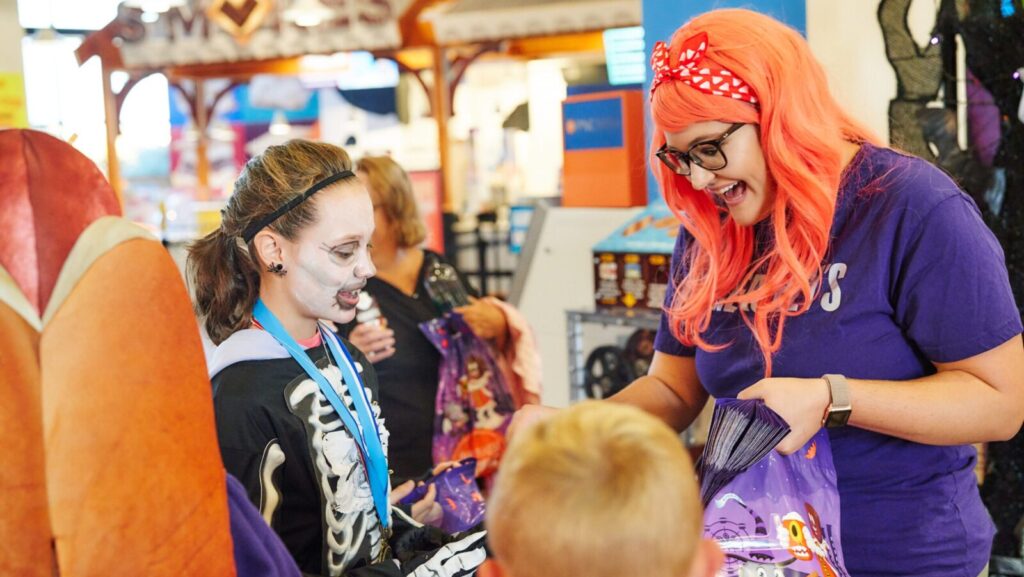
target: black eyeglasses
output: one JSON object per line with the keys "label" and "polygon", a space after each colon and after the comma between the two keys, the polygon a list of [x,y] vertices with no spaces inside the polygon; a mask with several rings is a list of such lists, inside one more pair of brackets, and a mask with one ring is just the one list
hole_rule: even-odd
{"label": "black eyeglasses", "polygon": [[743,123],[734,123],[720,136],[716,139],[696,143],[684,152],[664,144],[656,152],[656,156],[675,173],[682,176],[689,176],[691,171],[690,164],[694,163],[707,170],[720,170],[727,166],[728,161],[721,147],[723,142],[733,133],[746,124]]}

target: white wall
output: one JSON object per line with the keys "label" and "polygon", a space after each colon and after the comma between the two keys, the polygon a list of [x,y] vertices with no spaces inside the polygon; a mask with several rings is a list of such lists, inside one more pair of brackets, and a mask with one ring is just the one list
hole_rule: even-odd
{"label": "white wall", "polygon": [[[877,16],[878,0],[807,0],[807,36],[813,51],[826,69],[833,93],[850,113],[865,123],[887,142],[889,136],[887,115],[889,102],[896,94],[896,79],[894,71],[886,58],[884,42]],[[911,6],[908,20],[911,32],[920,45],[927,43],[934,23],[938,3],[934,0],[916,0]]]}
{"label": "white wall", "polygon": [[526,163],[524,195],[534,197],[554,196],[560,192],[563,152],[562,127],[562,103],[567,93],[566,83],[562,73],[563,62],[557,59],[532,61],[528,63],[529,78],[530,126],[527,154],[522,154]]}
{"label": "white wall", "polygon": [[[567,310],[594,310],[593,268],[591,247],[612,232],[637,213],[640,209],[580,208],[538,208],[539,213],[533,217],[526,253],[533,256],[522,260],[514,282],[522,287],[515,304],[531,326],[541,358],[543,376],[542,404],[554,406],[567,406],[572,398],[569,376]],[[588,342],[591,348],[597,344]]]}

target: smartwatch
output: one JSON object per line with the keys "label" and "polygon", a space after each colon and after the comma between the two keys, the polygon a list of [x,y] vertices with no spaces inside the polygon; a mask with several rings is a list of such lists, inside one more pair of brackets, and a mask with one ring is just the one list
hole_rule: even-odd
{"label": "smartwatch", "polygon": [[823,418],[823,426],[827,428],[835,428],[845,426],[849,419],[852,412],[852,408],[847,380],[843,375],[835,374],[826,374],[822,377],[828,385],[830,394],[830,402]]}

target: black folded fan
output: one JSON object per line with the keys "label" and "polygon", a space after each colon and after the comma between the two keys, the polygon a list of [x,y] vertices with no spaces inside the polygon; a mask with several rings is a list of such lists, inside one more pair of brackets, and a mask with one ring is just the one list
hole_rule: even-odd
{"label": "black folded fan", "polygon": [[767,455],[790,431],[790,427],[781,416],[766,406],[762,400],[716,399],[708,438],[702,454],[696,465],[700,486],[702,504],[706,508],[718,491],[738,475]]}

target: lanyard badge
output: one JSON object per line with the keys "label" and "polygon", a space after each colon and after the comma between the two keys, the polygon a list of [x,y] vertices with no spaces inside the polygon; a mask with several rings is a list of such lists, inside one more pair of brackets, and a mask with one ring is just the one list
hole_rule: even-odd
{"label": "lanyard badge", "polygon": [[354,367],[354,363],[345,347],[340,344],[336,335],[318,325],[318,329],[342,373],[343,381],[353,401],[356,413],[355,418],[341,398],[305,352],[287,332],[273,313],[258,299],[253,311],[253,318],[283,346],[317,384],[354,439],[363,459],[376,511],[382,527],[382,533],[387,535],[390,523],[388,492],[389,483],[387,463],[380,440],[379,431],[363,384]]}

